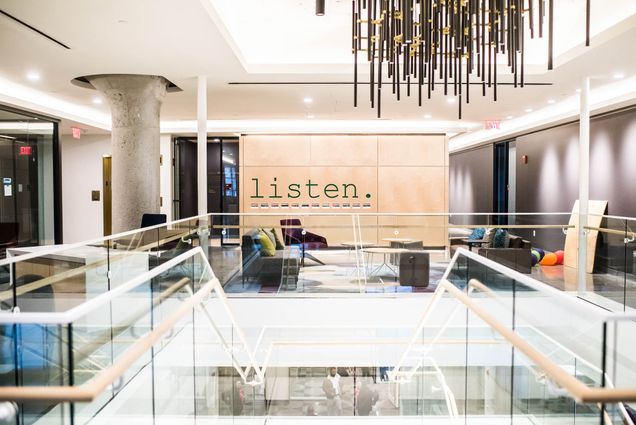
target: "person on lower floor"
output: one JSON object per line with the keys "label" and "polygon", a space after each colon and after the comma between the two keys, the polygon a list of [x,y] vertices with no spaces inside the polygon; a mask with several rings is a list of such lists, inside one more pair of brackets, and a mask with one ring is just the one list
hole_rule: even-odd
{"label": "person on lower floor", "polygon": [[379,398],[378,392],[365,382],[363,382],[359,390],[357,398],[356,407],[356,411],[359,416],[369,416],[375,404]]}
{"label": "person on lower floor", "polygon": [[342,414],[341,388],[340,385],[340,376],[337,372],[337,367],[331,367],[328,372],[328,376],[324,379],[322,387],[324,393],[327,399],[327,414],[330,416],[337,416]]}

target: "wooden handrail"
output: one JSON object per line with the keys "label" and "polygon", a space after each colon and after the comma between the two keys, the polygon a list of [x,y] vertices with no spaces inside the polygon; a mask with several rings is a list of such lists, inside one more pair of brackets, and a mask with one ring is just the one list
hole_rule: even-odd
{"label": "wooden handrail", "polygon": [[551,225],[539,225],[541,224],[533,225],[529,224],[521,225],[523,224],[515,225],[491,225],[493,224],[485,225],[456,225],[449,222],[448,227],[459,228],[473,229],[477,228],[494,229],[567,229],[574,228],[577,226],[568,224],[558,225],[559,224]]}
{"label": "wooden handrail", "polygon": [[625,231],[612,229],[595,227],[591,226],[584,226],[585,231],[586,230],[599,231],[599,232],[618,235],[627,237],[636,238],[636,233],[629,231]]}
{"label": "wooden handrail", "polygon": [[[568,391],[571,397],[580,403],[612,403],[632,401],[636,401],[636,389],[598,388],[590,388],[564,370],[558,365],[542,354],[519,335],[496,319],[450,282],[445,279],[440,282],[442,287],[468,308],[490,327],[501,335],[513,346],[520,351],[531,361],[544,371],[549,378],[558,385]],[[475,286],[482,282],[472,279],[476,281]]]}

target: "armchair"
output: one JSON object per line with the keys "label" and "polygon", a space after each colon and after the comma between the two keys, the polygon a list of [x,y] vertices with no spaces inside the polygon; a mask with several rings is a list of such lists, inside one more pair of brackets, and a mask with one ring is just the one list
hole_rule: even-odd
{"label": "armchair", "polygon": [[306,231],[303,235],[303,229],[299,228],[302,226],[300,219],[282,219],[280,222],[285,245],[296,245],[300,246],[302,254],[302,265],[304,266],[305,257],[319,264],[324,265],[324,263],[315,257],[305,251],[309,250],[327,248],[328,244],[325,237]]}

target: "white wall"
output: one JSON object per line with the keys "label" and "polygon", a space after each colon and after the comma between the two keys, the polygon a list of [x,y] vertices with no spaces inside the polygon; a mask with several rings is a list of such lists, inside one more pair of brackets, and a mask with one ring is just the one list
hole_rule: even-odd
{"label": "white wall", "polygon": [[[70,135],[61,135],[62,177],[63,218],[63,243],[72,243],[102,237],[103,233],[103,220],[102,207],[103,203],[102,182],[102,156],[111,154],[111,144],[110,133],[101,135],[83,135],[80,140],[73,139]],[[167,221],[172,221],[173,178],[172,155],[172,135],[160,135],[160,150],[163,160],[160,170],[160,195],[162,199],[161,213],[167,214]],[[100,201],[91,201],[91,190],[100,190]]]}
{"label": "white wall", "polygon": [[[102,155],[110,155],[110,133],[101,135],[85,135],[79,140],[74,139],[69,135],[62,135],[61,140],[63,227],[63,243],[71,243],[101,237],[103,233],[102,204],[103,199],[102,186]],[[100,201],[91,201],[91,190],[100,190]]]}

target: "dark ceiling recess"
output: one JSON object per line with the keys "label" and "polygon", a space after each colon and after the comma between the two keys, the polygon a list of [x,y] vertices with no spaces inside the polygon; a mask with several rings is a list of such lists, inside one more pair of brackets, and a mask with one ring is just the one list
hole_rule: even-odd
{"label": "dark ceiling recess", "polygon": [[316,0],[316,15],[319,16],[324,16],[325,12],[325,0]]}
{"label": "dark ceiling recess", "polygon": [[56,39],[25,22],[14,16],[1,9],[0,10],[0,14],[1,14],[21,25],[34,32],[44,37],[62,47],[66,49],[70,50],[70,47]]}
{"label": "dark ceiling recess", "polygon": [[[548,71],[553,68],[554,22],[554,0],[352,0],[352,37],[349,41],[354,58],[353,71],[353,105],[358,106],[358,62],[361,58],[370,68],[369,100],[372,108],[377,108],[377,116],[381,118],[381,101],[383,84],[399,100],[414,93],[422,107],[423,91],[430,100],[437,82],[443,82],[443,96],[458,96],[459,117],[461,120],[463,103],[469,104],[471,82],[477,81],[482,87],[474,93],[486,96],[487,89],[491,91],[493,100],[497,101],[498,78],[502,73],[497,65],[497,58],[506,59],[515,87],[525,87],[524,40],[527,34],[531,38],[548,36]],[[589,45],[590,0],[586,0],[586,45]],[[406,90],[400,91],[401,82],[407,82]]]}
{"label": "dark ceiling recess", "polygon": [[[88,78],[90,76],[80,76],[82,77],[77,77],[70,81],[72,84],[81,87],[91,89],[96,89],[90,82]],[[168,93],[179,92],[184,91],[174,83],[167,79],[168,78],[162,77],[168,82],[166,89]],[[117,75],[116,73],[112,75]]]}

